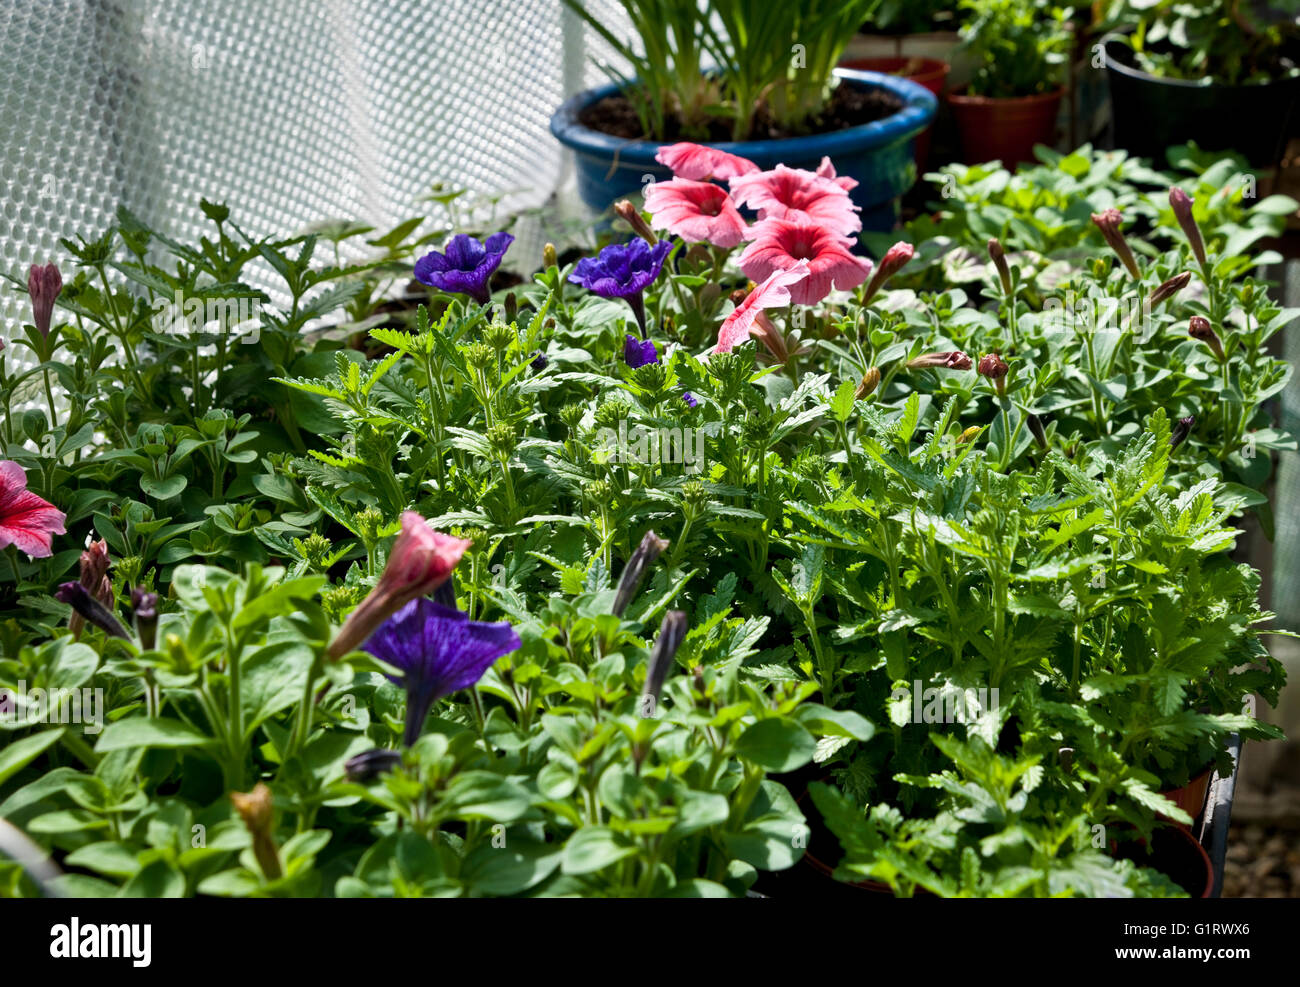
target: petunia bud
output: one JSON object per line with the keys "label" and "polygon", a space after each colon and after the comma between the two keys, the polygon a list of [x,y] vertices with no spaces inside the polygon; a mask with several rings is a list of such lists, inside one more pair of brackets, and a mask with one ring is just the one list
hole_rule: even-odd
{"label": "petunia bud", "polygon": [[401,762],[402,756],[399,751],[378,748],[365,751],[348,759],[344,765],[344,772],[348,780],[357,783],[364,783],[391,771]]}
{"label": "petunia bud", "polygon": [[644,218],[640,211],[629,201],[625,199],[616,203],[614,207],[615,213],[629,224],[634,232],[643,239],[651,246],[655,245],[659,239]]}
{"label": "petunia bud", "polygon": [[[91,596],[106,608],[112,608],[114,601],[112,586],[107,574],[111,564],[107,543],[103,540],[91,540],[81,555],[79,561],[79,581]],[[75,637],[79,638],[86,619],[74,610],[69,621],[69,627]]]}
{"label": "petunia bud", "polygon": [[1178,186],[1170,188],[1169,201],[1177,221],[1188,241],[1194,255],[1203,271],[1208,267],[1203,238],[1193,214],[1193,200]]}
{"label": "petunia bud", "polygon": [[1150,297],[1150,305],[1152,309],[1185,288],[1191,278],[1191,272],[1183,272],[1166,280],[1153,291]]}
{"label": "petunia bud", "polygon": [[259,782],[250,793],[231,792],[230,797],[235,808],[252,837],[252,850],[265,878],[272,882],[284,875],[274,837],[272,792],[265,783]]}
{"label": "petunia bud", "polygon": [[1122,217],[1118,209],[1110,208],[1099,214],[1091,214],[1091,219],[1101,232],[1107,242],[1123,263],[1134,280],[1141,280],[1141,275],[1134,256],[1120,228]]}
{"label": "petunia bud", "polygon": [[363,644],[385,619],[413,599],[427,595],[448,579],[471,542],[433,531],[419,514],[409,511],[402,515],[402,528],[393,546],[378,583],[348,617],[328,650],[329,657],[336,660]]}
{"label": "petunia bud", "polygon": [[77,582],[67,582],[62,584],[54,595],[59,601],[69,605],[86,621],[99,627],[111,636],[129,639],[129,635],[114,615],[101,603],[91,595],[84,586]]}
{"label": "petunia bud", "polygon": [[673,610],[665,613],[647,663],[647,675],[642,695],[651,698],[657,702],[676,653],[685,638],[688,626],[687,615],[682,611]]}
{"label": "petunia bud", "polygon": [[44,265],[32,265],[29,270],[28,281],[28,289],[32,305],[33,323],[43,336],[48,336],[51,330],[52,315],[55,301],[60,293],[63,284],[60,272],[54,262]]}
{"label": "petunia bud", "polygon": [[545,369],[548,365],[549,361],[547,356],[539,350],[534,352],[530,365],[533,370],[539,372]]}
{"label": "petunia bud", "polygon": [[1208,319],[1198,315],[1191,318],[1189,322],[1189,335],[1193,338],[1205,343],[1221,363],[1225,358],[1225,353],[1220,339]]}
{"label": "petunia bud", "polygon": [[546,269],[558,266],[558,257],[556,249],[553,243],[547,243],[543,246],[543,264]]}
{"label": "petunia bud", "polygon": [[972,366],[972,362],[969,356],[963,351],[945,351],[925,354],[907,362],[907,366],[912,369],[939,369],[969,370]]}
{"label": "petunia bud", "polygon": [[1188,416],[1178,419],[1171,433],[1170,444],[1171,451],[1178,448],[1188,438],[1195,423],[1195,416]]}
{"label": "petunia bud", "polygon": [[970,426],[961,433],[956,440],[958,444],[964,444],[973,440],[982,430],[980,426]]}
{"label": "petunia bud", "polygon": [[863,305],[867,304],[878,292],[889,278],[905,265],[914,257],[915,251],[911,244],[901,241],[896,243],[886,251],[872,275],[864,294]]}
{"label": "petunia bud", "polygon": [[1012,278],[1003,247],[996,238],[989,238],[987,245],[987,250],[991,261],[994,265],[998,275],[1004,295],[1010,295],[1012,291]]}
{"label": "petunia bud", "polygon": [[1027,417],[1026,421],[1030,432],[1040,449],[1046,450],[1048,447],[1048,442],[1046,432],[1042,420],[1035,414],[1030,413]]}
{"label": "petunia bud", "polygon": [[991,380],[997,381],[1005,377],[1009,369],[1007,364],[996,351],[981,357],[977,366],[977,373]]}
{"label": "petunia bud", "polygon": [[621,617],[641,586],[651,566],[661,553],[669,546],[670,542],[658,536],[654,531],[650,530],[646,532],[621,574],[612,611],[617,616]]}
{"label": "petunia bud", "polygon": [[855,400],[861,400],[875,392],[881,380],[881,373],[878,367],[871,367],[863,375],[855,391]]}
{"label": "petunia bud", "polygon": [[137,633],[143,650],[151,650],[155,647],[156,636],[158,595],[140,586],[133,590],[131,599]]}

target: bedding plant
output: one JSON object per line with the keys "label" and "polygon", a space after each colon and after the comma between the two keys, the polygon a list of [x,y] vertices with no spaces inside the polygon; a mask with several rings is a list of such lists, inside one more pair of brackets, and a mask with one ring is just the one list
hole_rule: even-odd
{"label": "bedding plant", "polygon": [[[1294,442],[1270,423],[1267,402],[1290,374],[1264,345],[1293,315],[1269,301],[1247,231],[1275,214],[1131,163],[1128,176],[1086,151],[1042,166],[1062,173],[1036,203],[1012,175],[952,171],[964,193],[918,235],[866,253],[846,180],[828,159],[816,171],[736,165],[724,182],[710,148],[675,146],[674,177],[617,209],[621,233],[581,257],[517,257],[508,229],[420,235],[418,219],[383,234],[353,226],[277,241],[248,237],[223,205],[202,204],[215,229],[195,247],[151,231],[130,216],[13,283],[31,296],[34,321],[5,345],[33,352],[30,368],[0,367],[5,412],[0,527],[6,557],[0,628],[0,811],[61,869],[51,886],[7,864],[6,894],[296,896],[743,895],[809,853],[902,894],[1135,896],[1185,893],[1149,864],[1118,859],[1117,842],[1190,819],[1162,794],[1225,760],[1229,738],[1277,736],[1250,714],[1249,695],[1275,701],[1284,673],[1264,648],[1257,573],[1230,557],[1242,513],[1266,514],[1269,454]],[[373,261],[343,266],[333,245],[366,238]],[[494,290],[494,277],[541,264],[530,281]],[[279,279],[274,294],[250,288],[254,269]],[[813,811],[837,839],[809,844]],[[413,304],[389,298],[415,277]]]}

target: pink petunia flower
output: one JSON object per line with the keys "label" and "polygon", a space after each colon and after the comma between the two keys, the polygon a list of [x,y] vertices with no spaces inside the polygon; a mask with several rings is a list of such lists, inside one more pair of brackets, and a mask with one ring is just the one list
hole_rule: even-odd
{"label": "pink petunia flower", "polygon": [[329,649],[330,658],[337,659],[362,645],[387,618],[412,600],[428,595],[447,581],[464,553],[473,543],[431,529],[420,514],[408,510],[401,516],[401,529],[390,551],[386,565],[375,587],[349,615]]}
{"label": "pink petunia flower", "polygon": [[721,248],[732,248],[743,241],[747,225],[724,188],[709,182],[699,182],[678,178],[670,181],[651,184],[645,191],[645,206],[652,216],[652,224],[655,228],[664,229],[690,243],[705,242]]}
{"label": "pink petunia flower", "polygon": [[713,179],[722,180],[759,171],[758,166],[747,159],[709,147],[688,142],[682,142],[660,147],[656,154],[656,160],[673,171],[676,178],[698,181]]}
{"label": "pink petunia flower", "polygon": [[873,267],[870,261],[852,254],[850,250],[851,241],[815,224],[769,219],[752,228],[749,234],[753,241],[742,254],[739,261],[742,272],[756,283],[761,283],[775,271],[787,271],[804,261],[808,262],[809,277],[794,284],[790,293],[793,304],[812,305],[824,299],[832,289],[851,290],[867,279]]}
{"label": "pink petunia flower", "polygon": [[816,171],[817,176],[833,181],[847,192],[861,184],[856,180],[847,176],[838,176],[831,160],[828,156],[824,156]]}
{"label": "pink petunia flower", "polygon": [[778,358],[783,358],[784,340],[774,346],[774,338],[779,336],[775,327],[764,314],[765,309],[785,306],[791,303],[791,286],[809,277],[809,261],[801,260],[787,269],[774,271],[742,300],[726,318],[719,330],[715,353],[728,352],[751,335],[759,337]]}
{"label": "pink petunia flower", "polygon": [[13,545],[33,558],[46,558],[52,554],[52,534],[66,534],[65,525],[66,515],[38,496],[28,491],[25,471],[17,462],[0,460],[0,549]]}
{"label": "pink petunia flower", "polygon": [[847,236],[861,230],[861,220],[856,214],[858,210],[844,187],[833,180],[803,169],[791,168],[778,164],[774,170],[739,176],[729,181],[735,203],[757,209],[760,220],[772,219],[818,224],[841,236]]}

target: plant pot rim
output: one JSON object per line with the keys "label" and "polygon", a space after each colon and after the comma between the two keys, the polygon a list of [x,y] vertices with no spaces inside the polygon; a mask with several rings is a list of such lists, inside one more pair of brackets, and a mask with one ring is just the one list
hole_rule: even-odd
{"label": "plant pot rim", "polygon": [[[840,67],[854,70],[882,72],[887,75],[915,80],[932,77],[946,77],[951,71],[951,64],[943,59],[923,56],[891,55],[889,56],[869,56],[849,58],[840,63]],[[899,69],[910,64],[918,64],[918,70],[901,76],[898,70],[891,71],[880,67],[881,63],[899,63]],[[878,67],[872,68],[873,64]]]}
{"label": "plant pot rim", "polygon": [[1064,92],[1064,86],[1058,86],[1049,92],[1020,97],[997,97],[975,96],[967,94],[968,85],[964,85],[949,93],[947,98],[950,102],[965,106],[998,105],[998,106],[1038,104],[1060,99]]}
{"label": "plant pot rim", "polygon": [[[828,133],[768,140],[713,142],[704,142],[707,146],[744,157],[805,159],[815,153],[834,157],[839,154],[851,154],[895,144],[913,137],[931,123],[937,111],[937,98],[922,85],[905,78],[870,71],[835,68],[834,76],[854,84],[884,89],[903,101],[902,109],[888,117],[866,124]],[[581,111],[598,100],[617,93],[620,88],[616,82],[575,94],[564,102],[551,117],[550,130],[560,143],[577,151],[600,157],[616,157],[624,161],[659,167],[654,157],[660,148],[673,142],[619,138],[587,127],[578,120]]]}
{"label": "plant pot rim", "polygon": [[1300,75],[1268,80],[1264,82],[1231,85],[1209,81],[1209,76],[1191,80],[1156,76],[1132,65],[1126,64],[1112,55],[1111,46],[1117,44],[1127,51],[1132,52],[1126,33],[1112,31],[1101,39],[1104,68],[1132,79],[1155,85],[1181,89],[1227,91],[1249,94],[1274,86],[1291,85],[1300,85]]}
{"label": "plant pot rim", "polygon": [[[1193,847],[1204,865],[1206,874],[1206,881],[1199,894],[1195,894],[1194,897],[1205,898],[1210,898],[1213,894],[1215,876],[1213,864],[1207,851],[1198,839],[1186,827],[1167,825],[1156,831],[1182,841],[1186,845]],[[1153,866],[1148,863],[1143,866]]]}

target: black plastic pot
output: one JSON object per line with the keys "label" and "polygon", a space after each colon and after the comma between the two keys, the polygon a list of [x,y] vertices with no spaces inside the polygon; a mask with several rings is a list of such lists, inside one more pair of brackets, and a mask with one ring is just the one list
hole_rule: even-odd
{"label": "black plastic pot", "polygon": [[1252,166],[1269,167],[1280,161],[1288,138],[1300,132],[1300,77],[1253,85],[1232,86],[1204,85],[1196,81],[1158,78],[1138,69],[1130,46],[1122,36],[1108,36],[1103,44],[1111,101],[1115,146],[1136,155],[1154,158],[1157,166],[1165,166],[1165,148],[1194,140],[1203,150],[1233,150],[1245,156]]}

